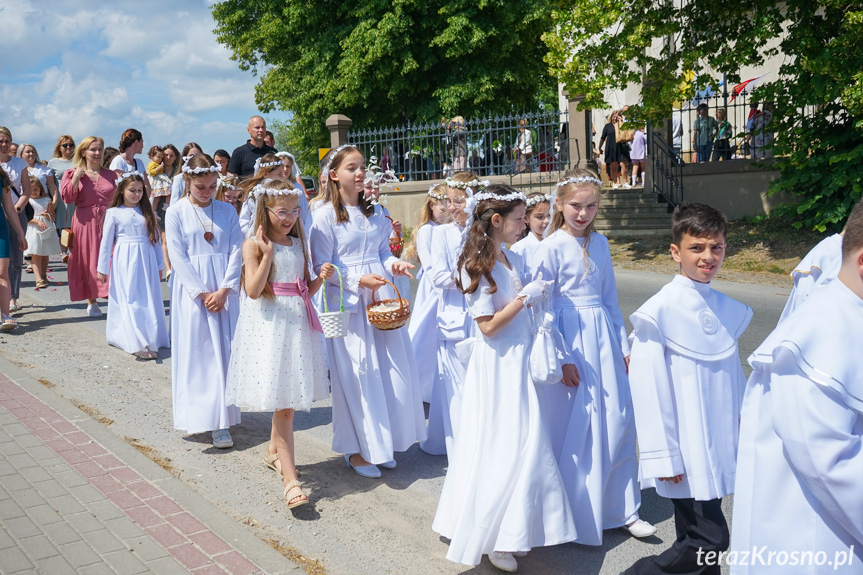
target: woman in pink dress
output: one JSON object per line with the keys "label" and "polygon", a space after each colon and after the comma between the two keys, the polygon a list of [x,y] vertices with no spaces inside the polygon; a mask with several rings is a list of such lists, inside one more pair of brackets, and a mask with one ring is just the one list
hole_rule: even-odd
{"label": "woman in pink dress", "polygon": [[113,171],[101,168],[104,141],[100,138],[91,136],[84,139],[77,147],[73,159],[73,168],[64,173],[61,184],[61,195],[64,202],[76,205],[71,225],[74,236],[74,240],[68,264],[68,279],[71,301],[88,300],[88,314],[92,317],[100,317],[102,313],[95,299],[108,297],[108,283],[97,282],[97,265],[105,211],[114,195],[116,175]]}

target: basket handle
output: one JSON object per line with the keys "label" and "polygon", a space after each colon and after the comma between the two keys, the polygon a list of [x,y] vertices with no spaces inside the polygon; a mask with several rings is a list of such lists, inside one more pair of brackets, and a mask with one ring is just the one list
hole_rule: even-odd
{"label": "basket handle", "polygon": [[[340,297],[340,311],[343,312],[345,311],[344,304],[344,294],[342,278],[339,267],[334,265],[333,266],[339,279]],[[324,309],[324,313],[329,313],[327,299],[326,286],[329,281],[325,280],[322,283],[322,287],[323,291],[322,296]]]}
{"label": "basket handle", "polygon": [[[394,220],[388,215],[384,215],[384,217],[388,219],[393,224],[394,224]],[[401,234],[397,232],[396,235],[396,237],[401,238],[402,236]]]}
{"label": "basket handle", "polygon": [[[401,299],[400,293],[397,287],[391,282],[385,279],[382,280],[390,285],[395,291],[400,304],[399,310],[404,309],[405,305],[405,300]],[[372,291],[372,304],[377,303],[376,297],[377,289]]]}

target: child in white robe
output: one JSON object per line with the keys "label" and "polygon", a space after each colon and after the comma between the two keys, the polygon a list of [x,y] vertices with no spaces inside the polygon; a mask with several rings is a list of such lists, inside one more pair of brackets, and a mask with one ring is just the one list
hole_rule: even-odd
{"label": "child in white robe", "polygon": [[433,526],[434,531],[450,539],[448,560],[468,565],[478,565],[484,553],[498,569],[513,572],[518,568],[516,558],[534,547],[556,545],[577,538],[567,497],[540,411],[536,389],[527,369],[527,357],[533,338],[526,307],[547,297],[548,282],[534,281],[526,285],[521,258],[500,245],[513,242],[523,227],[524,195],[503,184],[493,184],[474,196],[475,206],[469,207],[474,219],[458,262],[459,284],[467,299],[469,312],[479,333],[473,343],[466,375],[457,437],[449,457],[449,465]]}
{"label": "child in white robe", "polygon": [[214,448],[230,448],[234,444],[227,427],[240,423],[240,408],[225,403],[225,385],[231,350],[231,344],[239,312],[239,285],[241,269],[243,237],[235,208],[229,204],[212,199],[217,191],[219,166],[204,154],[196,154],[184,165],[185,195],[172,204],[166,215],[166,234],[170,259],[173,265],[171,293],[171,332],[174,427],[190,434],[212,431]]}
{"label": "child in white robe", "polygon": [[107,343],[145,360],[157,359],[158,348],[170,346],[161,287],[161,272],[164,268],[161,236],[151,204],[144,196],[143,176],[137,172],[125,172],[120,178],[113,200],[105,215],[97,268],[97,280],[104,283],[109,281],[108,314],[106,325]]}
{"label": "child in white robe", "polygon": [[543,237],[544,233],[550,222],[550,196],[542,193],[535,193],[527,196],[526,227],[526,233],[524,237],[510,247],[511,251],[520,255],[524,261],[527,272],[532,275],[535,264],[535,251]]}
{"label": "child in white robe", "polygon": [[818,288],[827,284],[837,276],[842,262],[841,256],[843,232],[829,236],[813,247],[795,268],[790,275],[794,282],[794,286],[779,320],[779,324],[806,300],[805,299]]}
{"label": "child in white robe", "polygon": [[459,419],[459,407],[465,374],[465,364],[458,356],[456,346],[471,335],[472,327],[464,295],[457,287],[457,259],[468,217],[465,208],[469,196],[481,190],[483,185],[472,172],[460,172],[446,180],[446,193],[448,205],[453,222],[439,226],[434,232],[432,240],[432,281],[439,295],[434,346],[437,361],[429,410],[429,416],[426,440],[419,443],[422,450],[432,455],[444,455],[450,453]]}
{"label": "child in white robe", "polygon": [[410,242],[405,249],[403,258],[408,261],[417,259],[421,269],[417,275],[418,287],[408,327],[419,377],[418,383],[424,403],[430,403],[433,385],[437,372],[437,322],[438,294],[432,280],[432,238],[434,230],[440,225],[448,222],[451,218],[446,206],[446,188],[442,183],[429,188],[425,202]]}
{"label": "child in white robe", "polygon": [[553,212],[547,236],[536,249],[533,278],[552,281],[551,304],[560,341],[564,377],[560,384],[540,387],[540,395],[554,451],[567,489],[579,536],[577,543],[601,546],[604,529],[625,528],[635,537],[648,537],[656,528],[639,518],[641,495],[637,480],[636,436],[627,371],[629,348],[623,317],[619,305],[608,240],[593,230],[593,222],[599,206],[601,181],[591,170],[572,170],[566,172],[553,193]]}
{"label": "child in white robe", "polygon": [[863,202],[857,202],[848,219],[842,244],[842,265],[836,279],[815,292],[777,328],[748,359],[753,368],[744,397],[734,504],[730,561],[732,574],[833,573],[863,573],[863,385],[857,353],[863,340]]}
{"label": "child in white robe", "polygon": [[[424,416],[410,340],[405,328],[383,331],[371,325],[367,319],[366,306],[372,304],[372,290],[378,290],[378,299],[395,298],[395,292],[385,283],[394,275],[407,275],[414,266],[393,256],[388,242],[393,227],[384,215],[382,207],[369,204],[362,195],[366,171],[364,156],[356,147],[345,145],[335,149],[328,167],[327,202],[313,208],[313,225],[310,234],[311,257],[315,273],[320,275],[323,264],[330,262],[339,269],[345,292],[345,309],[351,312],[346,337],[327,339],[333,406],[333,451],[345,454],[345,463],[363,477],[377,478],[382,475],[377,465],[390,469],[396,466],[393,452],[406,450],[417,441],[425,438]],[[339,309],[339,274],[326,282],[329,309]]]}
{"label": "child in white robe", "polygon": [[739,415],[745,381],[739,357],[738,340],[752,318],[751,308],[711,288],[710,283],[720,268],[725,254],[727,221],[721,212],[703,204],[683,203],[674,210],[672,256],[680,265],[680,273],[630,316],[634,329],[629,372],[638,436],[642,488],[655,487],[658,494],[673,500],[678,538],[669,549],[657,556],[640,559],[626,574],[669,573],[698,573],[719,575],[719,567],[699,564],[699,553],[725,551],[728,546],[728,527],[721,508],[721,498],[733,493],[736,463]]}

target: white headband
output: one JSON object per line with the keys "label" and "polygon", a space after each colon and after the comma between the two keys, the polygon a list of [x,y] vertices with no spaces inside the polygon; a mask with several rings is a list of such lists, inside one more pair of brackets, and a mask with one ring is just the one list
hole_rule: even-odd
{"label": "white headband", "polygon": [[431,185],[427,193],[429,197],[439,201],[446,201],[447,197],[443,194],[439,194],[434,192],[434,189],[438,186],[436,185]]}
{"label": "white headband", "polygon": [[544,202],[551,202],[551,196],[544,194],[538,194],[526,198],[526,204],[527,208],[530,208]]}
{"label": "white headband", "polygon": [[219,185],[225,189],[234,190],[239,190],[240,188],[231,184],[227,182],[227,177],[219,176],[218,181],[219,181]]}
{"label": "white headband", "polygon": [[602,181],[596,177],[590,176],[583,176],[581,177],[571,177],[557,183],[554,189],[559,189],[567,185],[571,184],[586,183],[590,183],[602,186]]}
{"label": "white headband", "polygon": [[266,187],[266,183],[257,185],[249,192],[249,197],[254,198],[257,202],[257,198],[262,195],[274,196],[285,195],[294,195],[298,196],[302,193],[298,188],[282,189],[275,189]]}
{"label": "white headband", "polygon": [[215,165],[207,167],[202,167],[190,168],[186,165],[184,165],[181,172],[188,174],[199,174],[216,172],[220,172],[221,168],[219,165]]}
{"label": "white headband", "polygon": [[271,167],[279,166],[283,164],[282,161],[266,162],[262,162],[260,157],[255,160],[254,166],[254,172],[256,176],[260,169]]}
{"label": "white headband", "polygon": [[115,183],[115,185],[119,185],[121,181],[127,178],[134,176],[140,176],[143,180],[144,176],[140,171],[135,170],[119,174]]}
{"label": "white headband", "polygon": [[471,191],[477,187],[479,192],[485,187],[491,185],[490,181],[486,180],[481,181],[476,179],[468,182],[460,182],[449,177],[445,179],[446,186],[461,189],[466,191],[470,189]]}
{"label": "white headband", "polygon": [[351,144],[342,144],[332,151],[332,153],[324,169],[324,173],[329,177],[330,166],[334,157],[341,151],[346,148],[351,147],[355,147]]}
{"label": "white headband", "polygon": [[[465,190],[468,196],[464,210],[469,216],[462,233],[461,241],[456,253],[460,255],[463,250],[470,229],[474,221],[475,211],[476,207],[481,201],[491,199],[502,201],[526,201],[526,196],[521,192],[516,191],[502,196],[491,192],[479,192],[474,195],[469,185]],[[489,185],[489,181],[484,181],[482,185]]]}

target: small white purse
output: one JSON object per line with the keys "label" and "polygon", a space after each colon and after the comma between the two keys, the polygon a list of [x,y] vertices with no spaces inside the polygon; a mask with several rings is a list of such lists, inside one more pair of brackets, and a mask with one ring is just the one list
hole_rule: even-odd
{"label": "small white purse", "polygon": [[561,382],[563,376],[561,363],[555,346],[554,335],[555,330],[554,323],[555,315],[548,307],[548,300],[546,299],[539,305],[533,305],[533,315],[535,330],[535,337],[529,353],[528,366],[530,375],[536,385],[551,385]]}

